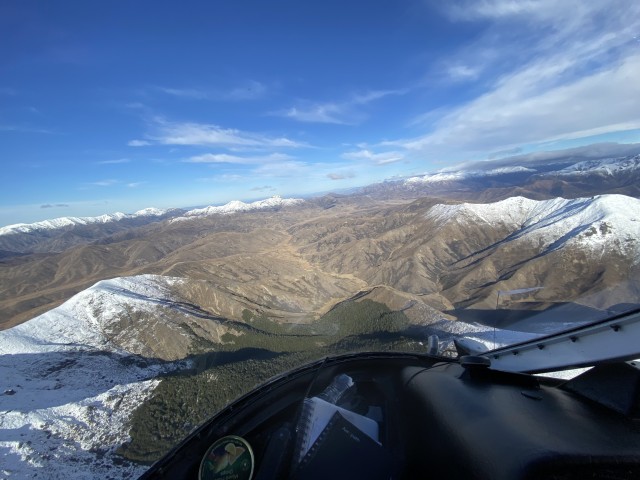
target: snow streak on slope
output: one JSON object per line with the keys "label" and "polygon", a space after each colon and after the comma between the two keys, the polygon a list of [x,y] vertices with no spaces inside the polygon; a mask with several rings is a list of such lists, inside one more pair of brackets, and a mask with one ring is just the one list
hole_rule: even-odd
{"label": "snow streak on slope", "polygon": [[427,215],[439,223],[454,222],[464,225],[476,225],[489,224],[493,226],[504,226],[511,232],[505,241],[514,241],[519,240],[540,243],[549,251],[555,250],[569,244],[587,248],[592,252],[601,253],[607,248],[616,250],[632,260],[634,264],[640,262],[640,244],[637,240],[640,236],[640,200],[622,195],[603,195],[589,198],[567,199],[558,198],[539,202],[522,197],[513,197],[496,203],[482,204],[437,205],[431,208]]}
{"label": "snow streak on slope", "polygon": [[197,217],[213,215],[228,214],[245,211],[266,209],[278,207],[283,207],[296,205],[302,203],[304,200],[290,198],[284,199],[279,196],[274,196],[270,198],[250,203],[245,203],[241,201],[232,201],[222,206],[210,206],[200,209],[189,210],[184,216],[177,219],[183,219],[186,217]]}
{"label": "snow streak on slope", "polygon": [[158,383],[156,376],[174,366],[147,359],[116,346],[110,340],[105,327],[124,309],[145,310],[161,308],[155,303],[149,303],[146,299],[167,298],[167,285],[178,280],[153,276],[140,276],[103,281],[75,296],[61,306],[30,321],[0,333],[0,478],[22,478],[40,476],[44,478],[118,478],[139,476],[145,468],[125,461],[114,455],[115,450],[128,439],[126,424],[133,410],[148,397]]}
{"label": "snow streak on slope", "polygon": [[20,233],[26,233],[45,230],[51,230],[65,227],[95,224],[103,224],[118,221],[125,219],[133,219],[141,217],[161,216],[171,211],[171,209],[163,210],[155,208],[147,208],[136,212],[132,214],[126,214],[119,212],[93,217],[62,217],[38,222],[30,224],[18,224],[10,225],[0,228],[0,235]]}

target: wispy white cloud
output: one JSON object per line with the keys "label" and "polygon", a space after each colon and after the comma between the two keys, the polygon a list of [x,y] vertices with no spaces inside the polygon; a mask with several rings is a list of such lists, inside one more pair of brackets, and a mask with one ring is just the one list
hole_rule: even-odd
{"label": "wispy white cloud", "polygon": [[369,103],[386,97],[391,96],[405,95],[409,91],[406,89],[393,89],[391,90],[372,90],[361,93],[357,93],[353,95],[351,99],[346,102],[347,104],[364,105]]}
{"label": "wispy white cloud", "polygon": [[462,148],[472,151],[490,150],[532,143],[577,138],[611,132],[640,128],[640,84],[634,74],[640,70],[640,55],[624,59],[622,63],[577,80],[540,91],[530,91],[535,77],[542,79],[548,69],[555,69],[554,65],[537,65],[504,79],[494,90],[476,99],[441,119],[432,133],[410,140],[390,143],[412,150],[419,150],[438,146]]}
{"label": "wispy white cloud", "polygon": [[213,183],[226,182],[234,182],[247,181],[247,174],[230,173],[220,174],[211,176],[203,177],[196,178],[195,180],[199,182]]}
{"label": "wispy white cloud", "polygon": [[240,147],[257,149],[274,148],[294,148],[309,147],[305,143],[292,140],[286,137],[269,136],[258,133],[223,127],[216,125],[191,122],[170,122],[161,117],[154,117],[150,125],[154,131],[147,137],[149,142],[168,145],[211,146],[231,148]]}
{"label": "wispy white cloud", "polygon": [[[611,0],[607,2],[585,2],[581,0],[565,0],[561,2],[553,0],[464,0],[456,2],[447,2],[448,10],[455,21],[486,21],[490,22],[485,34],[469,48],[461,50],[463,57],[471,65],[479,65],[472,59],[480,57],[481,65],[491,62],[501,65],[500,74],[511,73],[544,63],[544,59],[550,60],[549,64],[555,64],[556,69],[545,69],[553,76],[546,76],[544,80],[563,83],[572,78],[581,77],[584,73],[608,65],[628,55],[637,53],[638,49],[632,40],[640,29],[640,4],[633,0]],[[545,82],[542,87],[551,85]]]}
{"label": "wispy white cloud", "polygon": [[273,162],[279,162],[293,160],[294,158],[289,155],[281,153],[274,153],[267,155],[241,156],[222,153],[214,154],[210,153],[194,156],[193,156],[183,161],[189,163],[217,163],[240,164],[257,164]]}
{"label": "wispy white cloud", "polygon": [[128,142],[127,143],[128,146],[135,147],[139,147],[151,145],[151,142],[144,140],[135,139]]}
{"label": "wispy white cloud", "polygon": [[42,209],[57,208],[66,208],[70,207],[70,205],[65,203],[59,203],[55,204],[44,204],[40,205],[41,210]]}
{"label": "wispy white cloud", "polygon": [[312,167],[310,164],[301,161],[291,160],[291,161],[268,163],[261,166],[253,170],[252,174],[259,177],[278,177],[287,178],[294,177],[299,178],[309,172]]}
{"label": "wispy white cloud", "polygon": [[486,157],[490,160],[504,157],[508,157],[520,154],[522,152],[522,148],[520,147],[514,147],[514,148],[503,150],[492,152]]}
{"label": "wispy white cloud", "polygon": [[475,42],[454,54],[442,71],[445,78],[481,80],[482,92],[472,99],[453,108],[420,115],[418,124],[429,129],[424,135],[399,141],[381,142],[379,146],[400,147],[423,154],[437,154],[455,150],[461,152],[476,153],[508,149],[526,144],[541,143],[640,128],[640,83],[635,72],[640,71],[640,52],[633,38],[640,30],[640,3],[632,0],[613,0],[609,2],[597,2],[541,0],[466,0],[448,3],[446,8],[453,21],[485,22],[484,33]]}
{"label": "wispy white cloud", "polygon": [[257,186],[250,189],[250,191],[255,191],[260,192],[269,191],[271,192],[276,191],[276,188],[272,186],[268,185],[263,185],[265,186]]}
{"label": "wispy white cloud", "polygon": [[103,187],[107,187],[119,184],[120,183],[118,180],[114,179],[104,179],[106,180],[101,180],[93,182],[89,182],[89,184],[87,185]]}
{"label": "wispy white cloud", "polygon": [[481,69],[479,66],[475,66],[459,64],[455,64],[448,67],[447,73],[447,77],[452,80],[456,81],[460,81],[475,80],[479,76]]}
{"label": "wispy white cloud", "polygon": [[273,112],[273,115],[285,117],[301,122],[349,125],[353,125],[361,123],[366,117],[358,108],[388,96],[405,94],[408,90],[401,90],[373,90],[354,94],[349,98],[341,102],[321,102],[299,101],[297,105],[284,110]]}
{"label": "wispy white cloud", "polygon": [[247,163],[244,157],[241,157],[224,153],[212,154],[211,152],[206,154],[199,155],[197,156],[193,156],[183,161],[189,163],[221,163],[240,164]]}
{"label": "wispy white cloud", "polygon": [[104,165],[113,164],[120,164],[129,163],[131,160],[127,158],[121,158],[119,159],[115,159],[99,161],[96,163]]}
{"label": "wispy white cloud", "polygon": [[342,180],[346,179],[355,178],[355,173],[351,171],[347,172],[331,172],[327,174],[327,177],[332,180]]}
{"label": "wispy white cloud", "polygon": [[84,184],[79,188],[83,189],[87,189],[93,187],[99,187],[103,188],[112,187],[120,187],[135,188],[148,183],[147,181],[136,181],[132,182],[115,179],[105,179],[92,182],[88,182]]}
{"label": "wispy white cloud", "polygon": [[362,149],[362,150],[347,152],[341,155],[342,158],[348,160],[359,161],[364,160],[372,163],[376,165],[383,165],[398,162],[404,159],[406,155],[402,152],[396,151],[390,151],[375,153],[367,149]]}
{"label": "wispy white cloud", "polygon": [[542,22],[546,25],[552,24],[556,25],[565,24],[567,28],[572,29],[577,26],[584,26],[585,20],[590,21],[594,20],[594,15],[599,12],[619,15],[625,9],[614,12],[606,12],[612,7],[625,7],[631,5],[627,0],[613,0],[606,4],[602,4],[598,2],[584,2],[580,0],[567,0],[560,2],[553,0],[463,0],[455,2],[449,2],[446,9],[453,19],[471,21],[480,19],[501,20],[512,20],[518,18],[526,22],[538,25]]}
{"label": "wispy white cloud", "polygon": [[455,19],[470,20],[487,17],[492,18],[499,18],[509,16],[540,13],[549,10],[547,6],[555,7],[560,2],[533,0],[479,0],[475,1],[465,0],[466,1],[452,2],[449,4],[447,9],[449,14]]}
{"label": "wispy white cloud", "polygon": [[23,125],[11,125],[5,124],[0,126],[0,131],[12,132],[21,133],[30,133],[51,134],[55,133],[51,130],[43,128],[34,127]]}
{"label": "wispy white cloud", "polygon": [[159,86],[154,89],[168,95],[182,98],[200,100],[207,99],[209,95],[206,91],[192,88],[179,88],[161,87]]}
{"label": "wispy white cloud", "polygon": [[253,80],[249,80],[227,90],[221,89],[199,87],[201,88],[186,87],[188,88],[179,88],[158,86],[152,87],[154,91],[179,98],[195,100],[226,101],[240,101],[255,100],[264,97],[268,92],[267,86],[260,82]]}
{"label": "wispy white cloud", "polygon": [[291,119],[301,122],[338,124],[346,125],[354,122],[345,118],[345,107],[336,104],[328,103],[326,104],[318,104],[299,107],[292,107],[282,112],[276,114]]}

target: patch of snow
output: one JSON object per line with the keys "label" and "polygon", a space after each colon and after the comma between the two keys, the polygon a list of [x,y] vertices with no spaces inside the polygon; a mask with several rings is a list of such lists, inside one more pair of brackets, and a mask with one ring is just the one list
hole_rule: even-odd
{"label": "patch of snow", "polygon": [[488,350],[526,341],[545,335],[545,333],[534,333],[502,329],[495,329],[491,327],[477,323],[470,323],[459,321],[442,320],[431,325],[430,326],[446,334],[450,334],[451,338],[448,339],[443,336],[443,340],[448,340],[452,341],[453,337],[469,339],[483,345]]}
{"label": "patch of snow", "polygon": [[[579,321],[539,324],[539,332],[526,332],[504,329],[493,328],[482,324],[457,321],[442,320],[431,325],[431,327],[438,329],[440,338],[443,340],[440,345],[440,350],[453,349],[453,337],[459,340],[466,346],[484,352],[532,340],[537,338],[573,328],[584,323]],[[568,380],[592,368],[588,367],[540,374],[542,376]]]}
{"label": "patch of snow", "polygon": [[[463,324],[466,326],[458,326],[458,331],[468,329],[466,333],[461,334],[461,338],[469,339],[483,345],[485,351],[497,348],[501,348],[518,343],[525,342],[543,336],[574,328],[585,323],[580,321],[566,322],[547,324],[537,333],[524,332],[501,329],[495,329],[477,324]],[[569,380],[591,369],[593,367],[586,367],[536,374],[540,376],[565,380]]]}

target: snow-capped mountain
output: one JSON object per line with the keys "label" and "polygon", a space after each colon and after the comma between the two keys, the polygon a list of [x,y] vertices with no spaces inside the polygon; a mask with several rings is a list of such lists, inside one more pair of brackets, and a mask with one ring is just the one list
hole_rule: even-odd
{"label": "snow-capped mountain", "polygon": [[129,231],[133,234],[133,228],[140,227],[166,220],[170,221],[202,218],[214,215],[223,215],[258,210],[274,210],[303,203],[301,199],[274,197],[250,203],[239,201],[233,201],[221,206],[209,206],[205,208],[194,209],[187,212],[181,209],[167,209],[147,208],[131,214],[117,213],[93,217],[63,217],[30,224],[17,224],[0,228],[0,258],[32,253],[57,253],[77,245],[107,241],[115,235]]}
{"label": "snow-capped mountain", "polygon": [[296,205],[302,203],[303,199],[283,198],[277,195],[272,197],[250,203],[235,200],[221,206],[211,206],[190,210],[185,213],[181,210],[174,208],[170,209],[146,208],[131,214],[127,214],[119,212],[92,217],[63,217],[27,224],[23,223],[10,225],[0,228],[0,236],[21,233],[31,233],[61,229],[66,227],[83,226],[94,224],[106,224],[127,219],[138,219],[146,217],[160,217],[183,213],[184,217],[199,217],[248,211],[253,210],[270,209]]}
{"label": "snow-capped mountain", "polygon": [[124,340],[115,327],[124,311],[152,311],[160,308],[157,300],[169,298],[168,286],[180,280],[173,278],[145,275],[102,281],[71,298],[61,306],[25,323],[0,333],[0,474],[1,478],[25,478],[40,475],[44,478],[121,478],[140,475],[145,468],[114,456],[114,451],[128,439],[127,422],[134,409],[149,396],[159,381],[155,377],[176,365],[153,361],[136,354],[142,347],[136,343],[135,336]]}
{"label": "snow-capped mountain", "polygon": [[123,308],[130,308],[140,311],[151,311],[158,308],[158,302],[170,300],[170,286],[181,281],[179,278],[153,275],[141,275],[133,277],[123,277],[100,281],[93,286],[77,294],[60,306],[23,324],[6,331],[0,331],[0,354],[9,354],[29,352],[59,351],[63,347],[68,346],[72,349],[77,347],[116,351],[122,353],[139,354],[134,344],[128,345],[116,342],[112,331],[112,322],[117,321]]}
{"label": "snow-capped mountain", "polygon": [[435,183],[458,181],[470,179],[495,176],[518,173],[527,173],[529,174],[536,173],[535,169],[519,166],[508,166],[506,167],[501,167],[488,170],[474,170],[444,171],[439,172],[422,176],[411,177],[405,181],[405,185],[409,186],[422,183],[426,184]]}
{"label": "snow-capped mountain", "polygon": [[247,203],[235,200],[221,206],[210,206],[203,208],[190,210],[181,218],[188,217],[201,217],[215,215],[223,215],[254,210],[259,210],[276,208],[297,205],[303,202],[303,199],[283,198],[279,196],[274,196],[267,199],[256,201],[251,203]]}
{"label": "snow-capped mountain", "polygon": [[640,262],[640,245],[637,240],[640,236],[640,200],[622,195],[603,195],[589,198],[568,199],[558,198],[550,200],[536,201],[521,197],[512,197],[502,201],[488,204],[478,204],[466,203],[455,205],[437,205],[430,209],[427,216],[441,224],[456,222],[462,224],[482,226],[488,224],[492,226],[504,226],[511,232],[506,240],[513,241],[524,239],[529,242],[535,242],[545,247],[547,251],[558,249],[568,244],[572,244],[600,251],[604,248],[615,248],[623,252],[635,263]]}
{"label": "snow-capped mountain", "polygon": [[143,217],[160,217],[173,211],[176,209],[167,209],[147,208],[138,211],[132,214],[127,214],[119,212],[92,217],[63,217],[27,224],[22,223],[10,225],[0,228],[0,235],[5,235],[21,233],[29,233],[47,230],[53,230],[68,227],[96,224],[103,224],[120,221],[124,219],[135,219]]}
{"label": "snow-capped mountain", "polygon": [[[499,199],[527,192],[538,197],[564,196],[573,197],[611,193],[618,193],[638,197],[638,176],[640,176],[640,155],[588,157],[583,155],[548,157],[548,155],[534,153],[503,159],[469,163],[418,176],[414,176],[402,181],[378,185],[382,190],[400,186],[410,192],[438,193],[438,195],[462,200],[491,199]],[[364,189],[372,190],[372,186]]]}
{"label": "snow-capped mountain", "polygon": [[632,157],[615,158],[611,158],[583,161],[555,172],[556,175],[570,175],[594,173],[611,176],[640,170],[640,154]]}

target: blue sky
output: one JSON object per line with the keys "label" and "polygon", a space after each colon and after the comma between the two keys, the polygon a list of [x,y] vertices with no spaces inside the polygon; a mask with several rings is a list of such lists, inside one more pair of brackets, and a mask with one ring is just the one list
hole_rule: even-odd
{"label": "blue sky", "polygon": [[146,207],[180,207],[222,203],[234,199],[252,200],[273,195],[292,196],[339,189],[446,168],[457,163],[492,158],[501,152],[524,152],[589,144],[597,141],[640,142],[640,3],[634,0],[586,2],[576,0],[380,1],[184,1],[59,2],[11,0],[0,3],[0,155],[1,161],[0,226],[62,216],[89,216],[118,211],[131,212]]}

